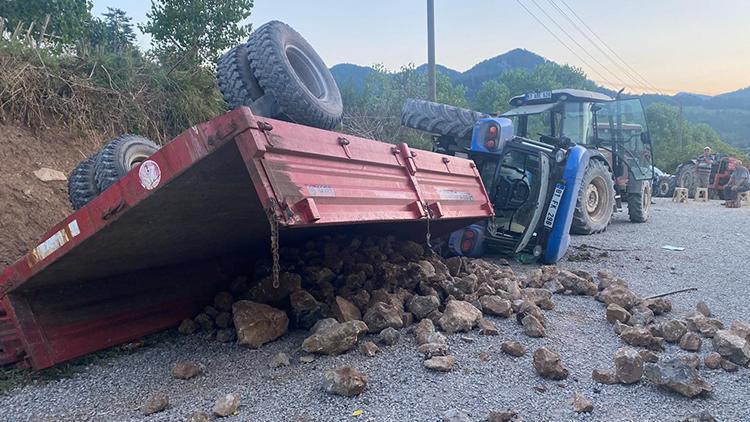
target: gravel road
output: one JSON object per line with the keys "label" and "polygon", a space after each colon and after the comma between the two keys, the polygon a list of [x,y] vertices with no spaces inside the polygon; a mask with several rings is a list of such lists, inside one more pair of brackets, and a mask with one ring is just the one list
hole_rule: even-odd
{"label": "gravel road", "polygon": [[[734,373],[701,369],[701,373],[715,388],[709,397],[689,399],[658,388],[645,381],[635,385],[600,385],[590,379],[593,368],[611,369],[614,351],[623,345],[604,318],[605,307],[591,298],[555,295],[556,309],[547,313],[547,338],[533,339],[526,337],[514,319],[491,318],[499,327],[501,336],[489,337],[471,333],[474,342],[463,341],[460,334],[449,337],[450,348],[460,367],[449,374],[425,371],[412,336],[405,333],[397,346],[382,346],[376,357],[368,358],[355,351],[336,357],[319,357],[309,365],[298,362],[304,332],[293,332],[258,350],[175,335],[137,351],[100,360],[79,370],[70,378],[20,386],[0,396],[0,420],[81,420],[184,420],[188,413],[199,409],[209,411],[216,397],[233,392],[241,395],[240,413],[225,420],[280,421],[328,421],[351,420],[396,421],[437,421],[448,408],[464,409],[476,421],[484,420],[490,410],[514,409],[528,421],[607,420],[634,421],[677,421],[692,413],[707,410],[720,421],[750,421],[750,370],[743,368]],[[726,325],[733,319],[750,319],[750,291],[746,286],[749,269],[750,208],[725,209],[716,202],[677,204],[659,198],[647,224],[629,224],[626,213],[617,214],[610,228],[604,234],[573,238],[573,246],[587,245],[627,251],[609,251],[609,256],[581,262],[560,262],[561,267],[593,271],[607,269],[629,281],[632,289],[643,296],[694,286],[700,291],[673,295],[674,315],[690,312],[701,298]],[[321,384],[323,371],[344,364],[355,366],[371,378],[366,392],[354,399],[324,394]],[[543,344],[558,352],[572,375],[562,383],[543,380],[533,371],[531,353]],[[185,359],[204,363],[207,374],[188,381],[174,380],[168,372],[176,361]],[[138,409],[149,396],[160,391],[170,395],[170,408],[144,419]],[[520,340],[530,352],[522,358],[513,358],[499,351],[504,340]],[[576,392],[592,400],[595,408],[592,414],[576,414],[570,402]],[[273,369],[268,366],[273,354],[284,351],[293,358],[290,367]],[[688,354],[672,344],[661,356]],[[685,247],[685,251],[675,252],[660,248],[666,244]],[[516,272],[526,272],[536,267],[513,265]],[[711,351],[710,342],[704,341],[701,356]],[[356,419],[350,415],[360,408],[364,413]],[[536,391],[539,386],[547,387],[545,392]]]}

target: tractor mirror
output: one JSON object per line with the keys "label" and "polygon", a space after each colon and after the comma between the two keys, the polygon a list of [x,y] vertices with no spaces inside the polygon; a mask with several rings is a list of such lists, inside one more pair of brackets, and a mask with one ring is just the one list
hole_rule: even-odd
{"label": "tractor mirror", "polygon": [[647,132],[643,132],[640,134],[641,142],[645,144],[650,144],[651,142],[651,140],[649,132],[645,131]]}

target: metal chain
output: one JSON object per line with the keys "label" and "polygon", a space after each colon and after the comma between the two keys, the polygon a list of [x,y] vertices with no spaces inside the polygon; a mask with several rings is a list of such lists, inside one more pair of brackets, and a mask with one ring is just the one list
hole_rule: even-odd
{"label": "metal chain", "polygon": [[426,214],[426,224],[427,228],[426,233],[426,243],[428,247],[428,248],[432,249],[431,240],[430,221],[432,212],[428,205],[425,206]]}
{"label": "metal chain", "polygon": [[279,278],[280,274],[279,242],[278,222],[275,211],[274,201],[272,199],[267,210],[267,215],[269,220],[271,232],[271,242],[272,264],[272,272],[273,288],[279,288],[280,284]]}

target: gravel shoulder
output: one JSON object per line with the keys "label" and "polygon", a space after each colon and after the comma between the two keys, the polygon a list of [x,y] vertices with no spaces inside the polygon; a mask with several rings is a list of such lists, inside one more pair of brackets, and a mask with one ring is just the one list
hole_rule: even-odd
{"label": "gravel shoulder", "polygon": [[[500,336],[481,336],[472,331],[472,342],[463,341],[461,333],[449,336],[449,348],[458,361],[458,369],[446,374],[424,370],[414,338],[404,330],[399,344],[381,347],[376,357],[366,357],[355,350],[336,357],[320,356],[307,365],[298,361],[305,332],[294,331],[258,350],[201,339],[200,335],[186,336],[169,335],[132,353],[108,356],[78,368],[70,378],[24,384],[0,396],[3,421],[45,420],[69,421],[92,420],[184,420],[193,410],[210,410],[217,396],[232,392],[241,395],[239,414],[221,420],[286,421],[353,421],[352,412],[362,410],[359,420],[388,421],[437,421],[443,412],[453,407],[467,411],[473,420],[483,420],[491,410],[514,409],[527,421],[596,420],[645,421],[677,420],[706,409],[719,421],[750,421],[750,370],[743,368],[734,373],[701,369],[701,373],[716,389],[710,396],[691,399],[660,389],[644,380],[634,385],[601,385],[590,379],[593,368],[612,369],[614,351],[624,346],[605,319],[605,306],[589,297],[554,295],[555,309],[546,312],[547,338],[529,339],[514,319],[487,317],[498,325]],[[604,249],[625,249],[586,261],[560,263],[559,267],[592,271],[606,269],[629,281],[632,291],[644,296],[690,287],[699,287],[699,291],[672,295],[675,317],[693,310],[696,302],[702,299],[727,326],[734,319],[748,320],[750,293],[746,285],[750,267],[748,248],[750,208],[725,209],[718,202],[678,204],[658,198],[648,223],[635,225],[627,222],[627,212],[618,214],[605,234],[573,238],[574,253],[584,244]],[[322,375],[327,369],[350,364],[370,376],[367,391],[354,398],[327,395],[322,389]],[[542,379],[532,370],[532,350],[544,345],[559,353],[571,376],[560,383]],[[171,378],[169,371],[177,360],[192,360],[206,365],[205,375],[186,381]],[[138,409],[147,398],[159,391],[169,394],[169,409],[145,418]],[[501,352],[500,345],[505,340],[518,340],[527,347],[527,355],[516,359]],[[575,393],[581,393],[595,403],[592,414],[575,414],[571,402]],[[292,362],[289,367],[269,368],[270,359],[278,352],[289,353]],[[661,356],[689,354],[671,344]],[[525,273],[537,267],[513,264],[516,273]],[[679,253],[660,248],[668,244],[687,248]],[[711,352],[710,342],[705,340],[700,356]]]}

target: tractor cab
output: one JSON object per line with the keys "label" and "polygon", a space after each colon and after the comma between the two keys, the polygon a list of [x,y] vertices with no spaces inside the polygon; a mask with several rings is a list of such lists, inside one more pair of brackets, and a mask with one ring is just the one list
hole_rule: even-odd
{"label": "tractor cab", "polygon": [[[530,138],[557,147],[581,144],[592,151],[592,159],[602,162],[601,177],[593,177],[590,184],[582,188],[582,195],[574,224],[574,233],[589,234],[603,230],[609,222],[612,213],[607,208],[620,209],[622,195],[628,199],[631,221],[645,221],[651,196],[651,181],[653,177],[651,145],[643,107],[639,99],[614,99],[601,93],[572,89],[561,89],[550,91],[529,93],[512,98],[510,102],[514,108],[500,115],[513,120],[516,136]],[[609,172],[611,182],[603,180],[605,172]],[[631,207],[631,201],[638,203]]]}

